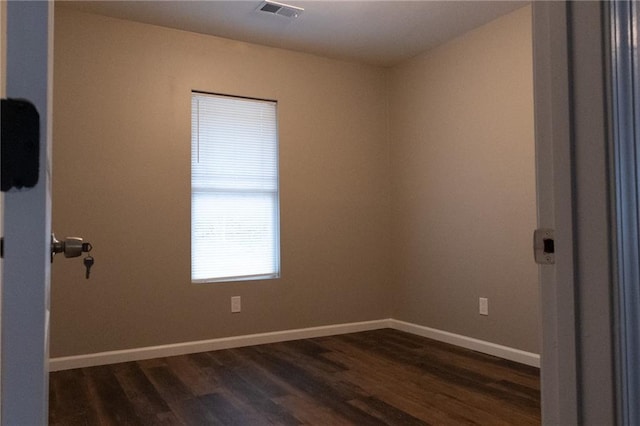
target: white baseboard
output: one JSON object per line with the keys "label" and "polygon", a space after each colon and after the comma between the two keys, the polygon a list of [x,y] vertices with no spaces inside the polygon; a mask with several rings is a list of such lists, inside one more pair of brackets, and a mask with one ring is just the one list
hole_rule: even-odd
{"label": "white baseboard", "polygon": [[537,354],[516,349],[473,338],[423,326],[418,325],[393,319],[389,319],[390,328],[429,338],[461,347],[513,361],[523,364],[540,368],[540,356]]}
{"label": "white baseboard", "polygon": [[472,338],[393,319],[383,319],[370,321],[306,328],[230,337],[199,341],[155,346],[66,357],[52,358],[49,362],[49,371],[56,371],[156,358],[263,344],[373,330],[384,328],[392,328],[473,350],[532,366],[540,367],[540,355]]}
{"label": "white baseboard", "polygon": [[294,340],[366,331],[390,327],[388,319],[380,320],[297,329],[229,337],[198,341],[122,350],[96,353],[83,355],[53,358],[49,362],[49,371],[56,371],[133,361],[211,351]]}

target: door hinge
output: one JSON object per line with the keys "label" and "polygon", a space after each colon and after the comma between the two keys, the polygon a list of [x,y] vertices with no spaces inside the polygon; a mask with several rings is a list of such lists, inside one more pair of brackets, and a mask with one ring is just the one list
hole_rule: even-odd
{"label": "door hinge", "polygon": [[39,114],[36,108],[31,102],[21,99],[2,99],[0,107],[1,122],[0,129],[0,159],[1,191],[6,192],[13,188],[21,189],[34,187],[37,183],[39,178],[40,130]]}

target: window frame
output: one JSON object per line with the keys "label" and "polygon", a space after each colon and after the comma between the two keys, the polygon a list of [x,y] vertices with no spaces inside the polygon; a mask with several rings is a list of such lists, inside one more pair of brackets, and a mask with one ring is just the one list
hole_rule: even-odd
{"label": "window frame", "polygon": [[271,216],[272,220],[271,224],[273,253],[272,259],[275,271],[262,274],[255,274],[220,276],[204,278],[194,278],[194,192],[209,192],[201,190],[194,190],[193,152],[194,146],[193,122],[195,112],[192,106],[191,113],[192,127],[190,149],[191,149],[190,172],[190,227],[191,249],[190,258],[191,262],[190,271],[192,284],[216,283],[278,279],[281,275],[280,216],[280,171],[279,156],[280,152],[279,127],[279,105],[277,100],[219,93],[196,90],[191,90],[191,106],[195,96],[206,96],[270,103],[274,105],[275,147],[275,191],[259,191],[227,190],[218,192],[227,192],[231,194],[245,194],[249,193],[262,194],[272,194],[274,204]]}

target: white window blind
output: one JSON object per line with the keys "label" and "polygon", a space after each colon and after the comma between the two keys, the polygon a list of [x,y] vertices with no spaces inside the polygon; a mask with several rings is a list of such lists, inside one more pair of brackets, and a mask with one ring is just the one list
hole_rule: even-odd
{"label": "white window blind", "polygon": [[192,282],[208,282],[276,278],[280,272],[279,239],[279,203],[277,117],[276,102],[193,92],[192,100]]}

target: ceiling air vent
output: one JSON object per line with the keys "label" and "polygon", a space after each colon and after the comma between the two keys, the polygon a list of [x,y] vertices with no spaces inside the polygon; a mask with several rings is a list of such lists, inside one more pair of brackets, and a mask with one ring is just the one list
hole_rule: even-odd
{"label": "ceiling air vent", "polygon": [[289,18],[296,18],[300,16],[304,9],[299,7],[288,5],[269,0],[265,0],[257,9],[259,11],[277,15]]}

